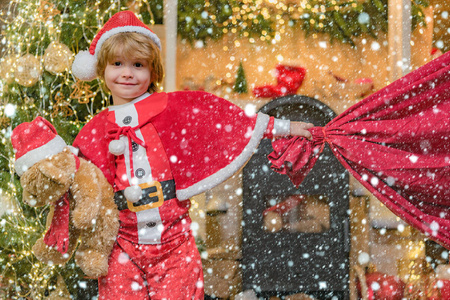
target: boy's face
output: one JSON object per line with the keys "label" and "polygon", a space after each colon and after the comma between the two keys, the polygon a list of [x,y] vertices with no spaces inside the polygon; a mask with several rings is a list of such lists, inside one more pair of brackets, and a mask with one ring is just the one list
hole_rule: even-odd
{"label": "boy's face", "polygon": [[118,56],[108,63],[105,69],[104,77],[106,85],[111,92],[113,99],[114,105],[118,105],[128,103],[146,92],[151,82],[151,73],[147,61],[140,59],[131,59]]}

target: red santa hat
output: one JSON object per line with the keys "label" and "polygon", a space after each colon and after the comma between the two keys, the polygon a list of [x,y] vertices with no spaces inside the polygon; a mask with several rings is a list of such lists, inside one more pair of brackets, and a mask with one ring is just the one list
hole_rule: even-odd
{"label": "red santa hat", "polygon": [[46,158],[62,151],[67,145],[61,137],[57,133],[52,124],[42,117],[37,117],[31,122],[26,122],[19,125],[14,129],[11,136],[11,140],[15,154],[15,169],[18,175],[20,176],[27,170],[36,163]]}
{"label": "red santa hat", "polygon": [[103,44],[106,40],[116,34],[124,32],[133,32],[140,33],[147,36],[161,49],[161,42],[157,35],[148,27],[137,18],[133,12],[129,11],[121,11],[112,16],[105,24],[101,30],[97,34],[93,40],[88,51],[81,51],[76,55],[72,65],[72,74],[80,80],[87,81],[95,79],[96,75],[97,55]]}

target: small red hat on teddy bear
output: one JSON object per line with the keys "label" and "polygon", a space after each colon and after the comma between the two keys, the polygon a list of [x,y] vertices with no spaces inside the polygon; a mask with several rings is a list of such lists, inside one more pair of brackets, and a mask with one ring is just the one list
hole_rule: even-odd
{"label": "small red hat on teddy bear", "polygon": [[25,122],[17,126],[13,131],[11,138],[12,145],[15,152],[15,169],[18,175],[20,176],[33,165],[41,160],[61,152],[67,145],[63,139],[57,134],[56,130],[52,124],[42,117],[38,116],[31,122]]}

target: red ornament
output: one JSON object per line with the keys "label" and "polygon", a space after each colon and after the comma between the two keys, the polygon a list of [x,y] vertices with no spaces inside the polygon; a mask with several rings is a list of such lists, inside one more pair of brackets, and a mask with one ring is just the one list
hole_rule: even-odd
{"label": "red ornament", "polygon": [[257,97],[268,98],[272,98],[295,94],[302,84],[306,74],[306,69],[301,67],[282,65],[281,64],[276,66],[277,85],[268,85],[256,87],[253,90],[253,94]]}
{"label": "red ornament", "polygon": [[401,300],[403,296],[405,285],[398,277],[385,274],[378,272],[366,274],[366,280],[369,291],[369,294],[373,292],[373,300]]}

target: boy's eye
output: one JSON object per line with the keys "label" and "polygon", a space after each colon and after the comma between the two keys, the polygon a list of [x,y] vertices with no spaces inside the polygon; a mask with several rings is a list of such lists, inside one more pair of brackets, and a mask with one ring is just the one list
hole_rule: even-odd
{"label": "boy's eye", "polygon": [[135,63],[135,66],[139,68],[144,66],[143,65],[142,63],[141,63]]}
{"label": "boy's eye", "polygon": [[116,66],[120,66],[121,64],[121,62],[114,62],[113,65]]}

